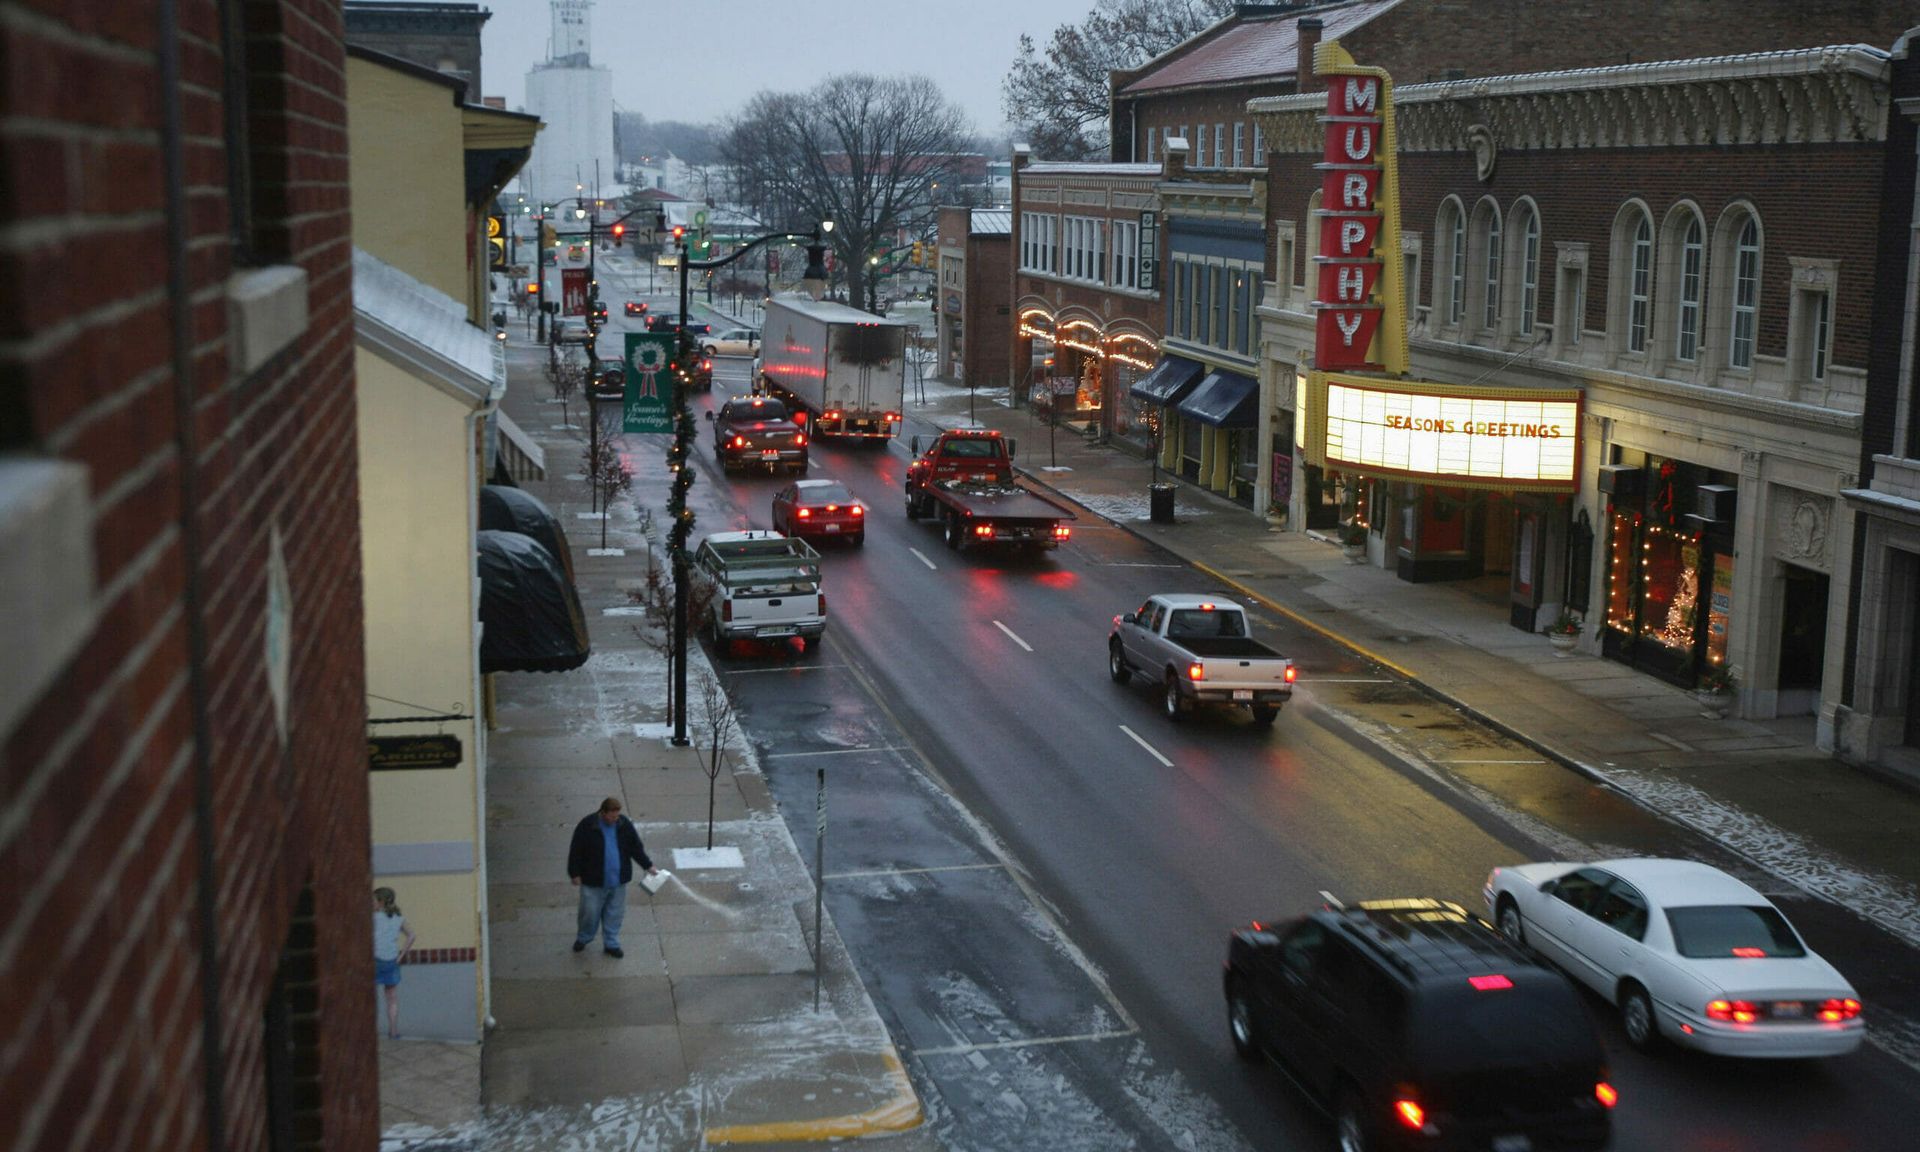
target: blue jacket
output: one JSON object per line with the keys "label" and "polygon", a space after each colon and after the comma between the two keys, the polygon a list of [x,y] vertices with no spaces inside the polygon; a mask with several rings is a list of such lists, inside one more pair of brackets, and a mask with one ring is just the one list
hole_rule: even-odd
{"label": "blue jacket", "polygon": [[[569,878],[577,878],[585,885],[595,887],[610,887],[604,876],[604,840],[600,828],[600,815],[596,812],[581,820],[573,832],[568,861]],[[620,874],[616,883],[631,883],[633,863],[638,862],[643,869],[651,869],[653,865],[632,822],[622,813],[615,823],[615,837],[620,856]]]}

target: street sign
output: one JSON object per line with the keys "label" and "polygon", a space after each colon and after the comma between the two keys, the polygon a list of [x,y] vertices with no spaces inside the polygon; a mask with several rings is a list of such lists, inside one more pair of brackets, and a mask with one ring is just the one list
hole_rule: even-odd
{"label": "street sign", "polygon": [[568,268],[561,270],[563,294],[562,307],[563,314],[585,316],[588,310],[589,285],[587,268]]}
{"label": "street sign", "polygon": [[458,768],[462,760],[461,742],[457,737],[448,735],[369,737],[368,742],[369,768],[374,771]]}
{"label": "street sign", "polygon": [[631,333],[626,333],[625,352],[626,380],[623,410],[623,431],[631,433],[669,433],[673,431],[673,403],[675,382],[669,368],[673,355],[675,337],[670,333]]}

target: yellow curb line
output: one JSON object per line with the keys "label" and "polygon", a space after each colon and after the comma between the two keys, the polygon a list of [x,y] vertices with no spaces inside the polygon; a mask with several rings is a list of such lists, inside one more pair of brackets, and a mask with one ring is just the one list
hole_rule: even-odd
{"label": "yellow curb line", "polygon": [[1188,560],[1196,569],[1226,584],[1243,595],[1267,607],[1293,622],[1318,634],[1383,667],[1409,681],[1418,682],[1419,678],[1412,671],[1342,635],[1261,594],[1247,585],[1196,560]]}
{"label": "yellow curb line", "polygon": [[883,1133],[902,1132],[919,1126],[924,1120],[922,1107],[895,1051],[890,1048],[882,1054],[888,1079],[894,1084],[894,1097],[867,1112],[805,1121],[784,1121],[714,1127],[706,1130],[705,1139],[709,1145],[818,1141],[854,1138]]}

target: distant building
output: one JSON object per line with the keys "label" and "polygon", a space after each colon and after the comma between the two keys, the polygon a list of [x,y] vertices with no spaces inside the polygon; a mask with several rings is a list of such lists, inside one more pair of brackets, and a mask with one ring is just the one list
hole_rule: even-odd
{"label": "distant building", "polygon": [[592,65],[590,58],[592,0],[551,0],[552,28],[549,58],[527,73],[527,110],[546,124],[536,144],[527,177],[531,198],[541,203],[553,203],[572,197],[595,198],[619,179],[615,153],[611,70]]}
{"label": "distant building", "polygon": [[464,81],[476,102],[483,91],[481,73],[481,31],[492,12],[473,3],[395,3],[347,0],[343,7],[347,41],[442,72]]}
{"label": "distant building", "polygon": [[939,209],[934,307],[938,377],[979,388],[1007,387],[1010,338],[1011,210],[947,206]]}

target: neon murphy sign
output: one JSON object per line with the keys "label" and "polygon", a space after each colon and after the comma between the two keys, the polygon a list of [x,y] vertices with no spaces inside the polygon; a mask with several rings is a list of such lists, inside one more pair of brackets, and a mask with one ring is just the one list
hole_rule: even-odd
{"label": "neon murphy sign", "polygon": [[1394,158],[1391,80],[1382,69],[1358,67],[1334,40],[1315,48],[1315,73],[1327,79],[1327,109],[1319,120],[1327,127],[1322,161],[1315,166],[1322,176],[1322,206],[1318,211],[1319,248],[1313,257],[1317,271],[1315,367],[1321,370],[1366,370],[1405,373],[1407,362],[1403,297],[1400,288],[1397,176]]}

